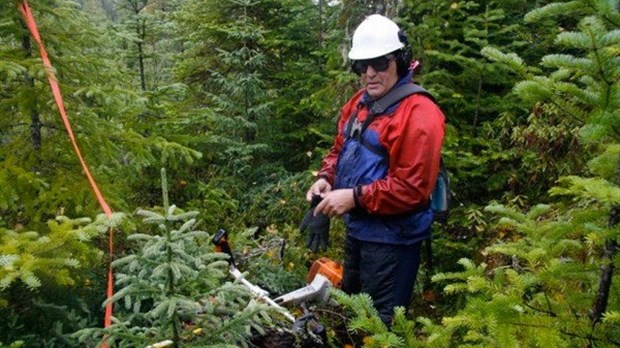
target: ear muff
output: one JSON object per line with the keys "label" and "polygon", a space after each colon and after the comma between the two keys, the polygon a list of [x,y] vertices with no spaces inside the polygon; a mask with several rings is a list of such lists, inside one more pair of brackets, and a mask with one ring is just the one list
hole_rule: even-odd
{"label": "ear muff", "polygon": [[403,47],[395,53],[397,60],[396,59],[397,65],[397,72],[400,77],[404,77],[408,72],[409,66],[411,62],[412,58],[412,52],[407,38],[405,33],[401,29],[398,34],[399,41],[403,43],[405,47]]}

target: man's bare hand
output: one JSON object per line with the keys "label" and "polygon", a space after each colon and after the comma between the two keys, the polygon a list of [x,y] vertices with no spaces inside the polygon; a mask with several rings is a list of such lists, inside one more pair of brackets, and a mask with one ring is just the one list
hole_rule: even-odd
{"label": "man's bare hand", "polygon": [[330,192],[332,188],[328,181],[322,178],[320,178],[313,184],[307,192],[306,197],[307,201],[312,201],[312,197],[315,196],[319,196],[323,197],[326,193]]}
{"label": "man's bare hand", "polygon": [[316,207],[314,213],[315,215],[322,213],[330,217],[340,216],[355,208],[354,194],[353,189],[339,189],[337,190],[330,191],[322,195],[323,199]]}

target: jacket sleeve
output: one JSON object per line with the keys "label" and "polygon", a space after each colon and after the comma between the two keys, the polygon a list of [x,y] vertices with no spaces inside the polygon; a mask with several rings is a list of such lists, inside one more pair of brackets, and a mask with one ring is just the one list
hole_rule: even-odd
{"label": "jacket sleeve", "polygon": [[420,95],[414,95],[404,100],[397,109],[386,129],[381,135],[381,142],[386,145],[389,153],[389,170],[385,178],[361,187],[359,202],[369,213],[393,215],[408,212],[418,208],[427,202],[434,188],[439,170],[441,151],[445,130],[445,124],[444,115],[436,104],[426,96]]}

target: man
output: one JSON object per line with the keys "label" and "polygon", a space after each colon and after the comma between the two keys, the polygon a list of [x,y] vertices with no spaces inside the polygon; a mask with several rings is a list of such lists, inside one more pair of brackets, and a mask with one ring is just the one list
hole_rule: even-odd
{"label": "man", "polygon": [[428,94],[412,94],[397,102],[367,124],[367,128],[361,127],[369,116],[372,105],[394,88],[411,82],[413,72],[409,70],[412,55],[405,35],[393,21],[381,15],[371,15],[360,24],[354,33],[351,48],[348,55],[352,62],[352,70],[360,76],[364,88],[358,92],[342,107],[338,124],[338,132],[318,174],[318,180],[309,188],[306,198],[310,201],[316,196],[323,198],[314,210],[314,215],[344,216],[347,229],[345,250],[343,290],[348,293],[366,292],[370,295],[383,321],[389,325],[392,319],[394,307],[409,304],[420,261],[420,243],[429,238],[433,215],[429,205],[429,199],[437,178],[440,162],[440,153],[445,130],[444,116]]}

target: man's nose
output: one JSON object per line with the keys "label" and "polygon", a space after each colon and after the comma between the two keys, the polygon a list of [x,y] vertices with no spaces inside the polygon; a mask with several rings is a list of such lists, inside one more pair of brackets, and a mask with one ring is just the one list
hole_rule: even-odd
{"label": "man's nose", "polygon": [[369,65],[366,70],[365,74],[367,75],[371,75],[372,76],[376,75],[377,72],[376,71],[371,65]]}

